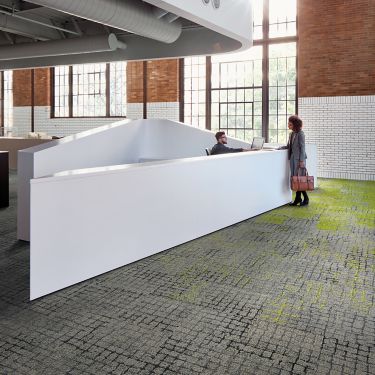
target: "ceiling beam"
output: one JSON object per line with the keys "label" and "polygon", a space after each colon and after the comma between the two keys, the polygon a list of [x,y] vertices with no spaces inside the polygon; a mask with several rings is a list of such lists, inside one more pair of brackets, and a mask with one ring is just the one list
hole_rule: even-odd
{"label": "ceiling beam", "polygon": [[27,22],[18,18],[13,17],[5,14],[0,14],[0,30],[10,33],[24,36],[41,41],[45,41],[53,39],[60,39],[60,36],[56,30],[39,25]]}

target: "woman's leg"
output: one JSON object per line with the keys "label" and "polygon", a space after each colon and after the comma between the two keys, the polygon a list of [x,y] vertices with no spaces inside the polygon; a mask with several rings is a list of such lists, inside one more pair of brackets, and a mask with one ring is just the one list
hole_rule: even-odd
{"label": "woman's leg", "polygon": [[295,206],[302,202],[301,195],[301,191],[297,191],[296,193],[295,200],[291,203],[288,204],[291,206]]}
{"label": "woman's leg", "polygon": [[299,205],[302,206],[308,205],[309,201],[309,198],[306,191],[303,191],[302,193],[304,198],[303,202]]}

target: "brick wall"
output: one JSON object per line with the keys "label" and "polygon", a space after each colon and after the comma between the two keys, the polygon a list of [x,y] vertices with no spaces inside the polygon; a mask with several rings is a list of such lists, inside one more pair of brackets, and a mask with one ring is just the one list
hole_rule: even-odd
{"label": "brick wall", "polygon": [[41,69],[35,69],[34,78],[34,106],[51,106],[50,89],[50,81],[51,77],[49,68],[45,68]]}
{"label": "brick wall", "polygon": [[[179,60],[160,60],[147,62],[147,118],[167,118],[173,120],[179,120],[179,82],[178,78]],[[50,108],[51,104],[50,89],[51,76],[49,68],[34,69],[34,125],[35,131],[42,131],[52,135],[64,136],[78,132],[118,120],[114,118],[61,119],[50,117]],[[13,136],[25,136],[31,129],[32,81],[32,70],[16,70],[13,74],[14,106],[14,117]],[[132,119],[143,118],[143,102],[144,98],[143,87],[143,62],[127,62],[127,116]]]}
{"label": "brick wall", "polygon": [[138,62],[127,62],[127,103],[143,103],[143,62],[142,61]]}
{"label": "brick wall", "polygon": [[299,97],[309,97],[357,95],[375,95],[375,0],[298,0],[298,31],[299,35],[298,52],[298,63]]}
{"label": "brick wall", "polygon": [[[32,78],[33,70],[13,70],[13,96],[14,100],[13,105],[16,107],[31,106],[32,102]],[[50,68],[41,68],[39,69],[34,69],[34,106],[43,106],[50,105]]]}
{"label": "brick wall", "polygon": [[13,106],[16,107],[31,106],[31,97],[32,91],[31,80],[31,76],[32,70],[14,70],[13,73]]}
{"label": "brick wall", "polygon": [[147,61],[147,102],[151,103],[158,102],[179,102],[179,60],[174,59],[172,60],[163,60]]}
{"label": "brick wall", "polygon": [[375,31],[375,1],[371,0],[299,0],[298,5],[299,36],[298,51],[298,65],[299,113],[303,120],[307,142],[316,143],[318,151],[318,176],[323,177],[368,180],[375,180]]}

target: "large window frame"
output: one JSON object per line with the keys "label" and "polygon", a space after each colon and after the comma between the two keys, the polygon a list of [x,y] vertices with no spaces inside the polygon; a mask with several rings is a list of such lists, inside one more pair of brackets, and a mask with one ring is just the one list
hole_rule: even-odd
{"label": "large window frame", "polygon": [[0,71],[0,136],[6,136],[11,133],[13,125],[13,72],[10,70],[6,71]]}
{"label": "large window frame", "polygon": [[[263,30],[260,34],[257,30],[257,35],[262,34],[260,39],[254,39],[253,46],[260,46],[262,50],[262,124],[261,135],[265,138],[266,142],[270,142],[270,130],[275,130],[270,128],[270,107],[269,95],[270,86],[269,67],[270,61],[269,52],[270,46],[278,44],[295,43],[296,47],[295,62],[296,77],[295,78],[295,94],[294,98],[295,106],[293,113],[298,114],[298,58],[298,17],[296,8],[296,19],[291,21],[292,29],[296,30],[295,35],[270,37],[270,27],[281,25],[285,25],[285,34],[288,34],[288,20],[284,21],[270,22],[269,4],[274,0],[263,0],[263,17],[262,22],[254,22],[254,26]],[[212,111],[212,103],[211,98],[214,89],[211,86],[211,74],[207,74],[212,72],[212,58],[207,56],[206,65],[206,85],[207,89],[206,98],[206,129],[213,130],[211,113]],[[184,99],[184,95],[181,95],[180,108],[180,112],[184,114],[185,104]],[[182,90],[184,90],[184,85],[185,77],[183,76],[180,81]],[[281,133],[285,131],[285,135],[287,130],[287,121],[285,121],[285,129],[281,129]],[[183,67],[184,59],[181,58],[180,62]],[[185,121],[184,116],[182,115],[180,120]],[[288,114],[292,114],[289,110],[285,117],[286,119]],[[182,73],[185,70],[181,69]],[[258,13],[260,12],[258,6]]]}
{"label": "large window frame", "polygon": [[[126,118],[126,62],[113,62],[115,63],[87,64],[51,68],[51,96],[52,100],[51,113],[51,118]],[[118,95],[124,95],[124,103],[119,102]],[[120,64],[125,64],[125,68],[121,73],[118,66]],[[58,92],[59,95],[54,94]]]}

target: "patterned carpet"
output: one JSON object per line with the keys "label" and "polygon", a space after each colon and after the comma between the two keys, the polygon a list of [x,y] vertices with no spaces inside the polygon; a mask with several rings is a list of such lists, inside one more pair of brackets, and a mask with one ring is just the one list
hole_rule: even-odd
{"label": "patterned carpet", "polygon": [[319,179],[319,189],[310,194],[310,205],[306,207],[282,207],[161,253],[36,300],[29,303],[29,243],[16,240],[16,175],[13,171],[10,177],[10,207],[0,211],[0,374],[187,374],[255,374],[375,374],[375,314],[374,301],[375,249],[375,182],[367,182]]}

